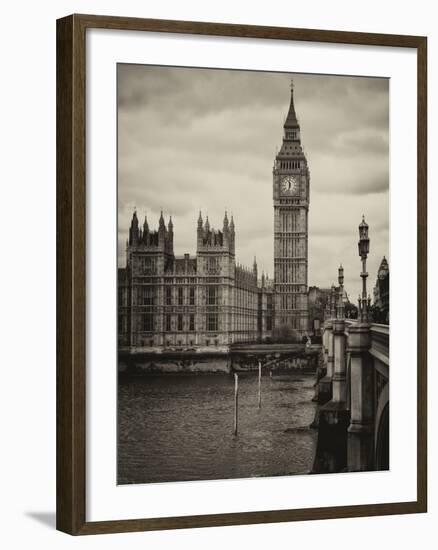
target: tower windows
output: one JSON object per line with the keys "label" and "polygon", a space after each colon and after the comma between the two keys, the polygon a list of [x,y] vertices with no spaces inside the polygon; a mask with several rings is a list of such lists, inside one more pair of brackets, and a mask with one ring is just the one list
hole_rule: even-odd
{"label": "tower windows", "polygon": [[219,259],[215,257],[211,257],[213,258],[208,258],[207,265],[207,272],[213,274],[217,274],[219,271]]}
{"label": "tower windows", "polygon": [[217,287],[213,286],[209,286],[208,288],[207,286],[207,305],[217,305],[218,301],[217,298]]}
{"label": "tower windows", "polygon": [[154,291],[153,287],[147,286],[143,287],[139,287],[139,293],[140,294],[139,298],[139,304],[142,305],[154,305]]}
{"label": "tower windows", "polygon": [[189,317],[189,329],[190,331],[194,331],[195,329],[195,317],[192,313]]}
{"label": "tower windows", "polygon": [[190,305],[195,305],[195,289],[194,287],[190,287],[189,294],[189,301]]}
{"label": "tower windows", "polygon": [[178,331],[182,331],[183,329],[183,318],[182,314],[179,314],[177,317],[177,329]]}
{"label": "tower windows", "polygon": [[207,331],[213,332],[217,332],[218,330],[218,317],[217,313],[209,313],[208,312],[206,321],[207,327]]}
{"label": "tower windows", "polygon": [[172,305],[172,289],[169,285],[167,288],[166,286],[166,305]]}
{"label": "tower windows", "polygon": [[178,305],[183,305],[183,289],[184,288],[180,287],[178,289]]}
{"label": "tower windows", "polygon": [[171,331],[171,317],[170,315],[166,315],[165,326],[166,333]]}
{"label": "tower windows", "polygon": [[290,139],[295,140],[297,139],[297,131],[295,130],[290,130],[286,131],[286,139]]}
{"label": "tower windows", "polygon": [[127,293],[125,288],[121,287],[119,287],[118,290],[118,305],[121,306],[126,306],[127,304]]}
{"label": "tower windows", "polygon": [[152,274],[156,273],[156,258],[146,257],[142,257],[139,259],[140,265],[140,269],[143,273],[148,274]]}
{"label": "tower windows", "polygon": [[153,330],[153,315],[150,313],[146,313],[142,315],[142,331],[145,332],[152,332]]}

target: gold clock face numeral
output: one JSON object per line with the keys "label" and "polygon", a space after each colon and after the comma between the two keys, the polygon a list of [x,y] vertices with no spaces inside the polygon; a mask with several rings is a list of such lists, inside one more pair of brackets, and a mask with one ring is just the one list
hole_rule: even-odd
{"label": "gold clock face numeral", "polygon": [[297,177],[289,175],[285,176],[281,179],[281,190],[283,193],[290,194],[296,194],[298,190],[298,181]]}

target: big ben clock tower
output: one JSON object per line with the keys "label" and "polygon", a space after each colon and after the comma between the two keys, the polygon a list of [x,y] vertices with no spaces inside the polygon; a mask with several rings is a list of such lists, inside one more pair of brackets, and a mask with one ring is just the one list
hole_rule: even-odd
{"label": "big ben clock tower", "polygon": [[293,84],[291,82],[291,94],[289,110],[285,121],[282,145],[275,159],[273,170],[274,234],[274,277],[275,299],[275,328],[287,326],[298,331],[303,336],[308,330],[308,299],[307,295],[308,273],[308,220],[310,175],[306,158],[301,145],[300,127],[295,113]]}

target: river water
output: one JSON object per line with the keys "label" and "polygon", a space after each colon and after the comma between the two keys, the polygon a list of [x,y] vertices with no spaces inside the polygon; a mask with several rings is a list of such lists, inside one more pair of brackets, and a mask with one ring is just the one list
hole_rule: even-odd
{"label": "river water", "polygon": [[262,408],[258,409],[258,382],[256,373],[239,374],[239,413],[237,438],[233,435],[234,413],[234,378],[230,375],[209,374],[195,375],[153,375],[119,380],[118,403],[118,484],[236,478],[303,474],[311,471],[316,445],[316,432],[308,428],[315,415],[315,405],[312,401],[314,376],[300,373],[267,375],[262,377]]}

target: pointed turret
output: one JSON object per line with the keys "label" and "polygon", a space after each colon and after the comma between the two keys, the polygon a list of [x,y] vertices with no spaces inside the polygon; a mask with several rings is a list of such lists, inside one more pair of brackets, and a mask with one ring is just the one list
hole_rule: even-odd
{"label": "pointed turret", "polygon": [[295,110],[294,103],[294,90],[293,81],[291,81],[291,94],[289,110],[284,124],[284,128],[293,129],[293,128],[298,129],[299,125]]}
{"label": "pointed turret", "polygon": [[383,258],[380,264],[378,271],[378,278],[382,279],[386,277],[389,272],[389,265],[385,256],[383,256]]}
{"label": "pointed turret", "polygon": [[207,215],[205,224],[205,228],[206,232],[210,231],[210,225],[208,215]]}
{"label": "pointed turret", "polygon": [[174,236],[173,231],[173,225],[172,216],[169,217],[168,227],[168,231],[165,239],[166,243],[166,250],[171,254],[173,254],[173,240]]}
{"label": "pointed turret", "polygon": [[161,210],[159,221],[159,229],[165,229],[165,224],[163,215],[163,211]]}
{"label": "pointed turret", "polygon": [[362,220],[359,226],[359,229],[368,230],[369,227],[365,220],[365,217],[363,213],[362,218]]}
{"label": "pointed turret", "polygon": [[163,251],[166,249],[167,245],[167,230],[164,219],[163,212],[161,209],[159,220],[158,229],[158,245]]}
{"label": "pointed turret", "polygon": [[223,231],[224,233],[228,231],[229,229],[229,223],[226,209],[225,212],[223,223]]}
{"label": "pointed turret", "polygon": [[144,235],[148,233],[149,232],[149,228],[147,220],[147,216],[145,216],[143,227],[143,233]]}
{"label": "pointed turret", "polygon": [[202,247],[203,241],[203,220],[201,211],[199,211],[199,214],[197,224],[197,252]]}
{"label": "pointed turret", "polygon": [[234,254],[235,252],[235,227],[233,215],[231,215],[230,226],[229,225],[230,235],[230,253]]}
{"label": "pointed turret", "polygon": [[133,245],[137,244],[139,236],[138,220],[136,210],[134,210],[134,211],[129,232],[129,245]]}
{"label": "pointed turret", "polygon": [[136,210],[134,210],[134,211],[131,223],[131,227],[137,227],[138,229],[138,219]]}

